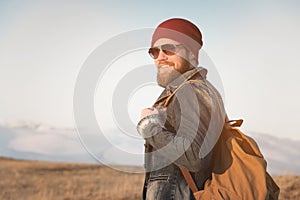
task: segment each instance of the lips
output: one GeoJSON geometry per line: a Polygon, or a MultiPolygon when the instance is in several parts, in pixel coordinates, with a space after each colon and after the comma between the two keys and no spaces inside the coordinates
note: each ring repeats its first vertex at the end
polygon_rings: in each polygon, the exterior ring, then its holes
{"type": "Polygon", "coordinates": [[[167,62],[169,63],[163,62],[165,63],[160,63],[158,64],[158,68],[173,68],[174,64],[175,63],[167,62]]]}
{"type": "Polygon", "coordinates": [[[171,66],[167,65],[159,65],[159,68],[169,68],[171,66]]]}

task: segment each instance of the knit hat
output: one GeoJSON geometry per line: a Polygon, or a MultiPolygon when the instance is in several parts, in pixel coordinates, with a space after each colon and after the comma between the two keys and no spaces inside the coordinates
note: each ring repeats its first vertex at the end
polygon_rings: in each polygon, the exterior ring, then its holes
{"type": "Polygon", "coordinates": [[[200,31],[195,24],[187,20],[179,18],[173,18],[165,21],[158,25],[153,34],[151,44],[151,48],[158,39],[163,38],[168,38],[176,41],[184,45],[188,50],[192,52],[196,59],[198,59],[198,57],[199,51],[203,44],[202,39],[202,35],[200,31]]]}

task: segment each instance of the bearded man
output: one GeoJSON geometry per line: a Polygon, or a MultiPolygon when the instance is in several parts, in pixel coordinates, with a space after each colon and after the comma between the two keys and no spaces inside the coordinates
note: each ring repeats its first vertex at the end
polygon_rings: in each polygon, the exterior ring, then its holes
{"type": "Polygon", "coordinates": [[[145,167],[146,171],[143,195],[143,199],[181,199],[194,199],[193,194],[185,180],[181,172],[181,168],[190,171],[198,189],[203,189],[205,181],[211,177],[212,169],[211,159],[212,157],[212,150],[222,130],[225,119],[225,113],[222,99],[219,93],[206,78],[207,70],[202,67],[198,67],[198,61],[199,51],[203,45],[202,34],[196,25],[187,20],[179,18],[172,18],[161,23],[155,30],[153,34],[149,51],[150,56],[152,57],[157,68],[157,82],[159,86],[165,88],[152,107],[143,109],[141,113],[141,119],[137,126],[138,131],[145,140],[145,167]]]}

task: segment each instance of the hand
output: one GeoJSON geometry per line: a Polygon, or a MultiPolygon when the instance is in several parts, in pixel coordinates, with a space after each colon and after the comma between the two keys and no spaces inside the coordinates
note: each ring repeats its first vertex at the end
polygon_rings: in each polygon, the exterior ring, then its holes
{"type": "Polygon", "coordinates": [[[146,108],[141,111],[141,119],[146,117],[150,115],[158,114],[159,113],[157,109],[152,107],[153,108],[146,108]]]}

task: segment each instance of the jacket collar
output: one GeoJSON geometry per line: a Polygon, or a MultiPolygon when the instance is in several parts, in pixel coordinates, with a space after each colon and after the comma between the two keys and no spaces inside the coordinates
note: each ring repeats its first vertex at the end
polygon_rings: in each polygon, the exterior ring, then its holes
{"type": "Polygon", "coordinates": [[[193,68],[184,73],[176,79],[170,83],[170,84],[166,86],[166,90],[170,90],[172,92],[180,85],[184,82],[192,79],[193,78],[197,78],[199,77],[203,79],[206,79],[207,71],[208,70],[202,67],[195,67],[197,68],[193,68]]]}

